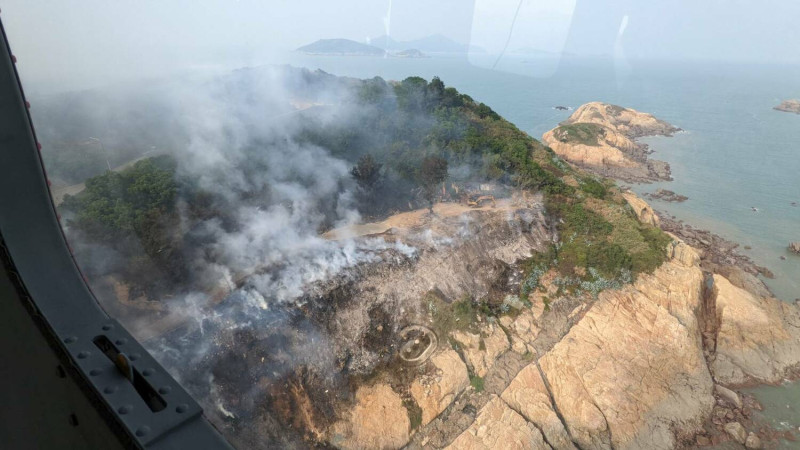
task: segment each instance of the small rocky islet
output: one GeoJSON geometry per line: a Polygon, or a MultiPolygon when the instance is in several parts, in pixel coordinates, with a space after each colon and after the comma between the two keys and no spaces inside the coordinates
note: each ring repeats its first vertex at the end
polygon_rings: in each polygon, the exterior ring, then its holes
{"type": "Polygon", "coordinates": [[[783,101],[778,105],[773,108],[775,110],[784,112],[788,112],[798,114],[800,114],[800,100],[793,99],[783,101]]]}
{"type": "Polygon", "coordinates": [[[647,145],[636,141],[637,138],[649,136],[670,136],[681,130],[651,115],[628,108],[597,102],[591,102],[581,106],[566,120],[557,127],[543,135],[542,141],[561,157],[575,165],[602,176],[635,183],[671,180],[671,169],[666,162],[647,158],[651,152],[647,145]]]}
{"type": "Polygon", "coordinates": [[[646,194],[645,193],[645,197],[649,199],[666,201],[667,202],[674,202],[679,203],[688,200],[688,197],[680,194],[678,194],[673,191],[661,188],[652,193],[646,194]]]}

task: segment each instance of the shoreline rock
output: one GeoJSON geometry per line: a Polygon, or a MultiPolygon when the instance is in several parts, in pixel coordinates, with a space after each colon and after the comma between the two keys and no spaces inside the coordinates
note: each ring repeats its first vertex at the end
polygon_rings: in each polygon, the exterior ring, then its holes
{"type": "Polygon", "coordinates": [[[679,203],[688,200],[688,197],[683,195],[678,194],[673,191],[661,188],[659,188],[653,193],[645,194],[644,196],[649,199],[655,199],[664,201],[669,202],[675,202],[679,203]]]}
{"type": "MultiPolygon", "coordinates": [[[[716,272],[723,271],[728,276],[747,284],[754,285],[750,288],[758,289],[757,285],[764,285],[759,280],[745,280],[743,274],[732,274],[733,270],[725,267],[734,267],[752,276],[761,275],[767,278],[774,278],[774,274],[767,268],[757,264],[748,257],[737,252],[739,244],[725,239],[709,231],[695,228],[674,219],[670,216],[660,211],[656,211],[662,229],[678,237],[689,245],[699,250],[701,255],[702,266],[710,272],[716,272]]],[[[765,286],[760,294],[768,291],[765,286]]]]}
{"type": "Polygon", "coordinates": [[[560,157],[593,173],[630,182],[649,182],[672,179],[669,164],[663,161],[649,159],[648,155],[652,153],[646,144],[638,143],[634,139],[647,136],[671,136],[680,129],[656,118],[650,114],[644,113],[631,109],[599,102],[591,102],[581,106],[566,120],[557,127],[544,134],[542,138],[543,142],[554,150],[560,157]]]}
{"type": "Polygon", "coordinates": [[[794,253],[800,255],[800,242],[791,242],[788,247],[789,250],[794,253]]]}
{"type": "Polygon", "coordinates": [[[800,100],[791,99],[783,101],[778,105],[773,108],[775,110],[784,112],[788,112],[798,114],[800,114],[800,100]]]}
{"type": "Polygon", "coordinates": [[[772,384],[778,383],[788,377],[793,378],[800,364],[800,308],[793,304],[781,301],[772,297],[759,297],[733,284],[722,275],[714,275],[713,279],[716,296],[716,314],[719,319],[716,341],[716,357],[711,366],[717,380],[726,385],[747,385],[755,383],[772,384]]]}

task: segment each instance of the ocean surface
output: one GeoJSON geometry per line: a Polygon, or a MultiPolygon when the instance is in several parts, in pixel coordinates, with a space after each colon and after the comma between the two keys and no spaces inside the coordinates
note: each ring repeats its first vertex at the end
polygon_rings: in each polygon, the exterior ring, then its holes
{"type": "MultiPolygon", "coordinates": [[[[791,206],[792,201],[800,204],[800,116],[771,109],[783,99],[800,98],[800,66],[760,65],[700,62],[615,61],[609,58],[581,59],[568,57],[561,60],[507,57],[492,70],[493,61],[446,55],[417,59],[367,57],[311,56],[293,53],[265,63],[283,63],[325,71],[336,75],[363,78],[378,76],[395,81],[414,74],[429,79],[434,76],[487,105],[537,139],[572,113],[553,109],[557,104],[574,108],[591,101],[603,101],[648,112],[685,130],[674,136],[642,139],[656,152],[650,157],[670,162],[674,181],[631,186],[637,193],[654,192],[659,186],[690,197],[685,203],[650,202],[655,209],[666,211],[696,228],[706,229],[741,244],[741,251],[776,274],[774,279],[765,281],[778,298],[788,302],[800,297],[800,258],[786,250],[790,241],[800,241],[800,207],[791,206]]],[[[800,428],[800,382],[749,389],[767,408],[756,417],[782,430],[800,428]]],[[[784,442],[783,447],[792,448],[795,443],[784,442]]]]}

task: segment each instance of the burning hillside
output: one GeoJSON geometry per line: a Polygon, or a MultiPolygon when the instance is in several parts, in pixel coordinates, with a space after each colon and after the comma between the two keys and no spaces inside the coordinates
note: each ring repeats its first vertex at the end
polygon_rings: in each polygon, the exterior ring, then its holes
{"type": "MultiPolygon", "coordinates": [[[[395,446],[426,439],[438,446],[452,442],[522,369],[557,343],[604,289],[621,288],[662,265],[670,239],[653,226],[639,223],[624,197],[612,184],[571,168],[548,149],[500,117],[492,109],[434,78],[431,82],[413,76],[400,82],[338,78],[321,72],[272,68],[244,70],[203,86],[157,99],[182,112],[174,118],[171,149],[160,157],[144,159],[119,172],[109,172],[86,180],[84,192],[65,198],[61,208],[78,257],[106,307],[113,310],[204,405],[206,413],[233,442],[249,448],[326,445],[354,448],[395,446]],[[376,406],[397,419],[393,424],[374,423],[376,406]]],[[[521,439],[536,439],[529,428],[521,439]]]]}

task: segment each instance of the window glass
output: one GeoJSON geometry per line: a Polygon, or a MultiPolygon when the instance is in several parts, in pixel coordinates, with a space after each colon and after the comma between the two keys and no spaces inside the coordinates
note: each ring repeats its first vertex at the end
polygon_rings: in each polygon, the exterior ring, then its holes
{"type": "Polygon", "coordinates": [[[791,448],[800,426],[800,385],[793,382],[800,364],[800,147],[800,3],[789,1],[582,2],[573,0],[272,2],[207,0],[118,2],[5,0],[1,14],[31,110],[55,204],[78,263],[102,308],[121,321],[203,406],[207,417],[237,448],[401,448],[487,448],[516,441],[520,448],[673,447],[726,443],[791,448]]]}

